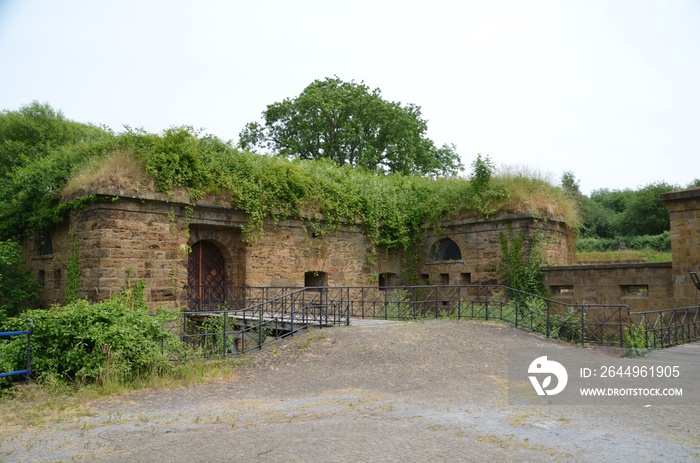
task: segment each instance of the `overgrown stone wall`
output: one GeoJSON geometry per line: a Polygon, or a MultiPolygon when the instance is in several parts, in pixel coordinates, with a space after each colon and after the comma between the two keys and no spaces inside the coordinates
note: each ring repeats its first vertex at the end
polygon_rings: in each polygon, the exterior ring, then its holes
{"type": "Polygon", "coordinates": [[[444,224],[442,233],[427,231],[416,262],[401,254],[374,248],[362,232],[361,224],[348,224],[331,233],[316,236],[303,220],[289,220],[265,224],[264,233],[251,243],[245,243],[243,231],[247,223],[245,213],[215,204],[187,205],[170,197],[150,193],[137,197],[121,193],[102,197],[102,202],[93,203],[72,214],[65,224],[51,231],[54,249],[51,256],[37,256],[36,247],[27,246],[26,261],[35,276],[42,274],[44,279],[44,304],[63,302],[71,232],[79,246],[79,263],[82,273],[80,281],[81,297],[92,300],[104,299],[122,288],[129,278],[146,280],[147,300],[153,305],[188,306],[188,259],[195,243],[206,241],[214,245],[222,255],[226,287],[301,287],[309,285],[340,286],[387,286],[408,283],[407,274],[422,276],[431,284],[465,284],[492,283],[497,280],[496,267],[501,258],[498,235],[511,227],[516,234],[522,230],[527,240],[536,232],[540,233],[545,253],[552,263],[567,263],[569,258],[566,226],[561,223],[544,221],[524,216],[510,216],[487,220],[455,220],[444,224]],[[461,249],[461,259],[454,261],[435,261],[430,250],[437,239],[452,238],[461,249]]]}
{"type": "Polygon", "coordinates": [[[64,301],[66,284],[67,262],[69,247],[69,237],[68,224],[64,223],[60,226],[47,231],[50,241],[50,252],[48,248],[42,255],[41,245],[47,234],[35,232],[24,244],[23,260],[30,272],[40,282],[41,292],[39,303],[44,308],[64,301]]]}

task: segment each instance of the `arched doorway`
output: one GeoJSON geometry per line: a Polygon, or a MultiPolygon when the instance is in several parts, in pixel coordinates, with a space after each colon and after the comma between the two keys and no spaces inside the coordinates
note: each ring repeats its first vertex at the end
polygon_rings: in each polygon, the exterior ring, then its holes
{"type": "Polygon", "coordinates": [[[188,258],[188,305],[191,310],[218,310],[225,301],[226,288],[225,261],[221,252],[213,242],[202,240],[193,244],[188,258]]]}

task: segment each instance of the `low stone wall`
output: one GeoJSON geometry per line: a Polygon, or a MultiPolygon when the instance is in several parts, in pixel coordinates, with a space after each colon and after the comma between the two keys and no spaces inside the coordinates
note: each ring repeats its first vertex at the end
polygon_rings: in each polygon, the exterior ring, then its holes
{"type": "Polygon", "coordinates": [[[657,263],[655,264],[608,264],[549,267],[543,268],[545,283],[552,299],[573,304],[621,304],[629,306],[631,311],[655,310],[673,307],[672,268],[672,263],[657,263]]]}

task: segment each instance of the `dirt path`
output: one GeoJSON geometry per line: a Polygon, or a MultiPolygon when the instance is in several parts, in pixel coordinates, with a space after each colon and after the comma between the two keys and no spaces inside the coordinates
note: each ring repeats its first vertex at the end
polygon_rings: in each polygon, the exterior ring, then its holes
{"type": "MultiPolygon", "coordinates": [[[[141,392],[90,403],[91,414],[67,423],[9,429],[0,432],[0,462],[148,462],[175,461],[195,462],[276,461],[305,462],[491,462],[498,461],[567,462],[571,461],[700,462],[700,404],[681,407],[509,406],[506,391],[508,349],[553,346],[557,343],[497,323],[458,321],[432,321],[423,323],[372,324],[311,331],[254,356],[252,361],[236,369],[232,377],[215,383],[186,388],[141,392]]],[[[587,355],[606,357],[606,353],[581,349],[587,355]]]]}

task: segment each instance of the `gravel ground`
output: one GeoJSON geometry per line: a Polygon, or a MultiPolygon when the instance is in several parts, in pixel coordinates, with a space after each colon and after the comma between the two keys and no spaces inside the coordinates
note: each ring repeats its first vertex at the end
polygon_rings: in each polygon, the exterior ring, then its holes
{"type": "Polygon", "coordinates": [[[568,346],[494,322],[431,321],[420,323],[364,323],[353,326],[313,330],[253,355],[251,361],[235,369],[231,376],[217,382],[184,388],[139,392],[90,402],[88,414],[65,422],[21,427],[0,425],[0,462],[145,462],[178,461],[195,462],[274,461],[307,462],[485,462],[503,461],[542,462],[632,461],[700,462],[700,403],[687,406],[509,406],[506,392],[508,350],[556,346],[563,349],[579,349],[581,354],[608,359],[612,353],[568,346]]]}

